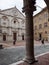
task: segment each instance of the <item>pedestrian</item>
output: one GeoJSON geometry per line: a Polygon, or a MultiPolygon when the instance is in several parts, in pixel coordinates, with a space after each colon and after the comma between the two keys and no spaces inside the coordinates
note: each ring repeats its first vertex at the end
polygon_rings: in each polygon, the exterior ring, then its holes
{"type": "Polygon", "coordinates": [[[42,45],[44,45],[44,39],[42,39],[41,43],[42,41],[42,45]]]}

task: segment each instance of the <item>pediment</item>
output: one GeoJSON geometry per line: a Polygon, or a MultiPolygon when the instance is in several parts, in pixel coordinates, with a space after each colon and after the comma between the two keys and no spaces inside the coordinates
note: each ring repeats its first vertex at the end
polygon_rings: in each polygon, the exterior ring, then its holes
{"type": "Polygon", "coordinates": [[[7,9],[0,11],[3,13],[9,15],[18,17],[23,18],[24,18],[24,15],[15,7],[7,9]]]}

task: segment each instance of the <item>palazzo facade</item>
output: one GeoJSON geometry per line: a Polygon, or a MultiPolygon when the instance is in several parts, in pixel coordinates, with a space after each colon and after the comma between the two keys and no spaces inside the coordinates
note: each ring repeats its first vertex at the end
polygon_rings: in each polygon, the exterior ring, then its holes
{"type": "Polygon", "coordinates": [[[49,16],[47,7],[46,6],[43,10],[34,16],[34,38],[35,40],[39,40],[44,39],[45,41],[49,41],[49,16]]]}

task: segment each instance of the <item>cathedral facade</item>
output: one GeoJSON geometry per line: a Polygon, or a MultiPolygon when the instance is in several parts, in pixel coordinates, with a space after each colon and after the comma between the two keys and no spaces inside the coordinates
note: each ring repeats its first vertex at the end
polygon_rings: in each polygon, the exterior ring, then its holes
{"type": "Polygon", "coordinates": [[[3,10],[0,10],[0,42],[13,42],[15,40],[16,41],[20,41],[25,40],[25,18],[23,14],[15,7],[7,9],[3,10]]]}

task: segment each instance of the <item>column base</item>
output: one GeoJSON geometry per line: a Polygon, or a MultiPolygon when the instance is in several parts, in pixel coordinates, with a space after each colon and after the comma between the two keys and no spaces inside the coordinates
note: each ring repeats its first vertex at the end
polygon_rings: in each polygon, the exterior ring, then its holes
{"type": "Polygon", "coordinates": [[[38,60],[34,59],[36,60],[30,59],[26,59],[23,61],[29,64],[35,64],[33,63],[38,62],[38,60]]]}

